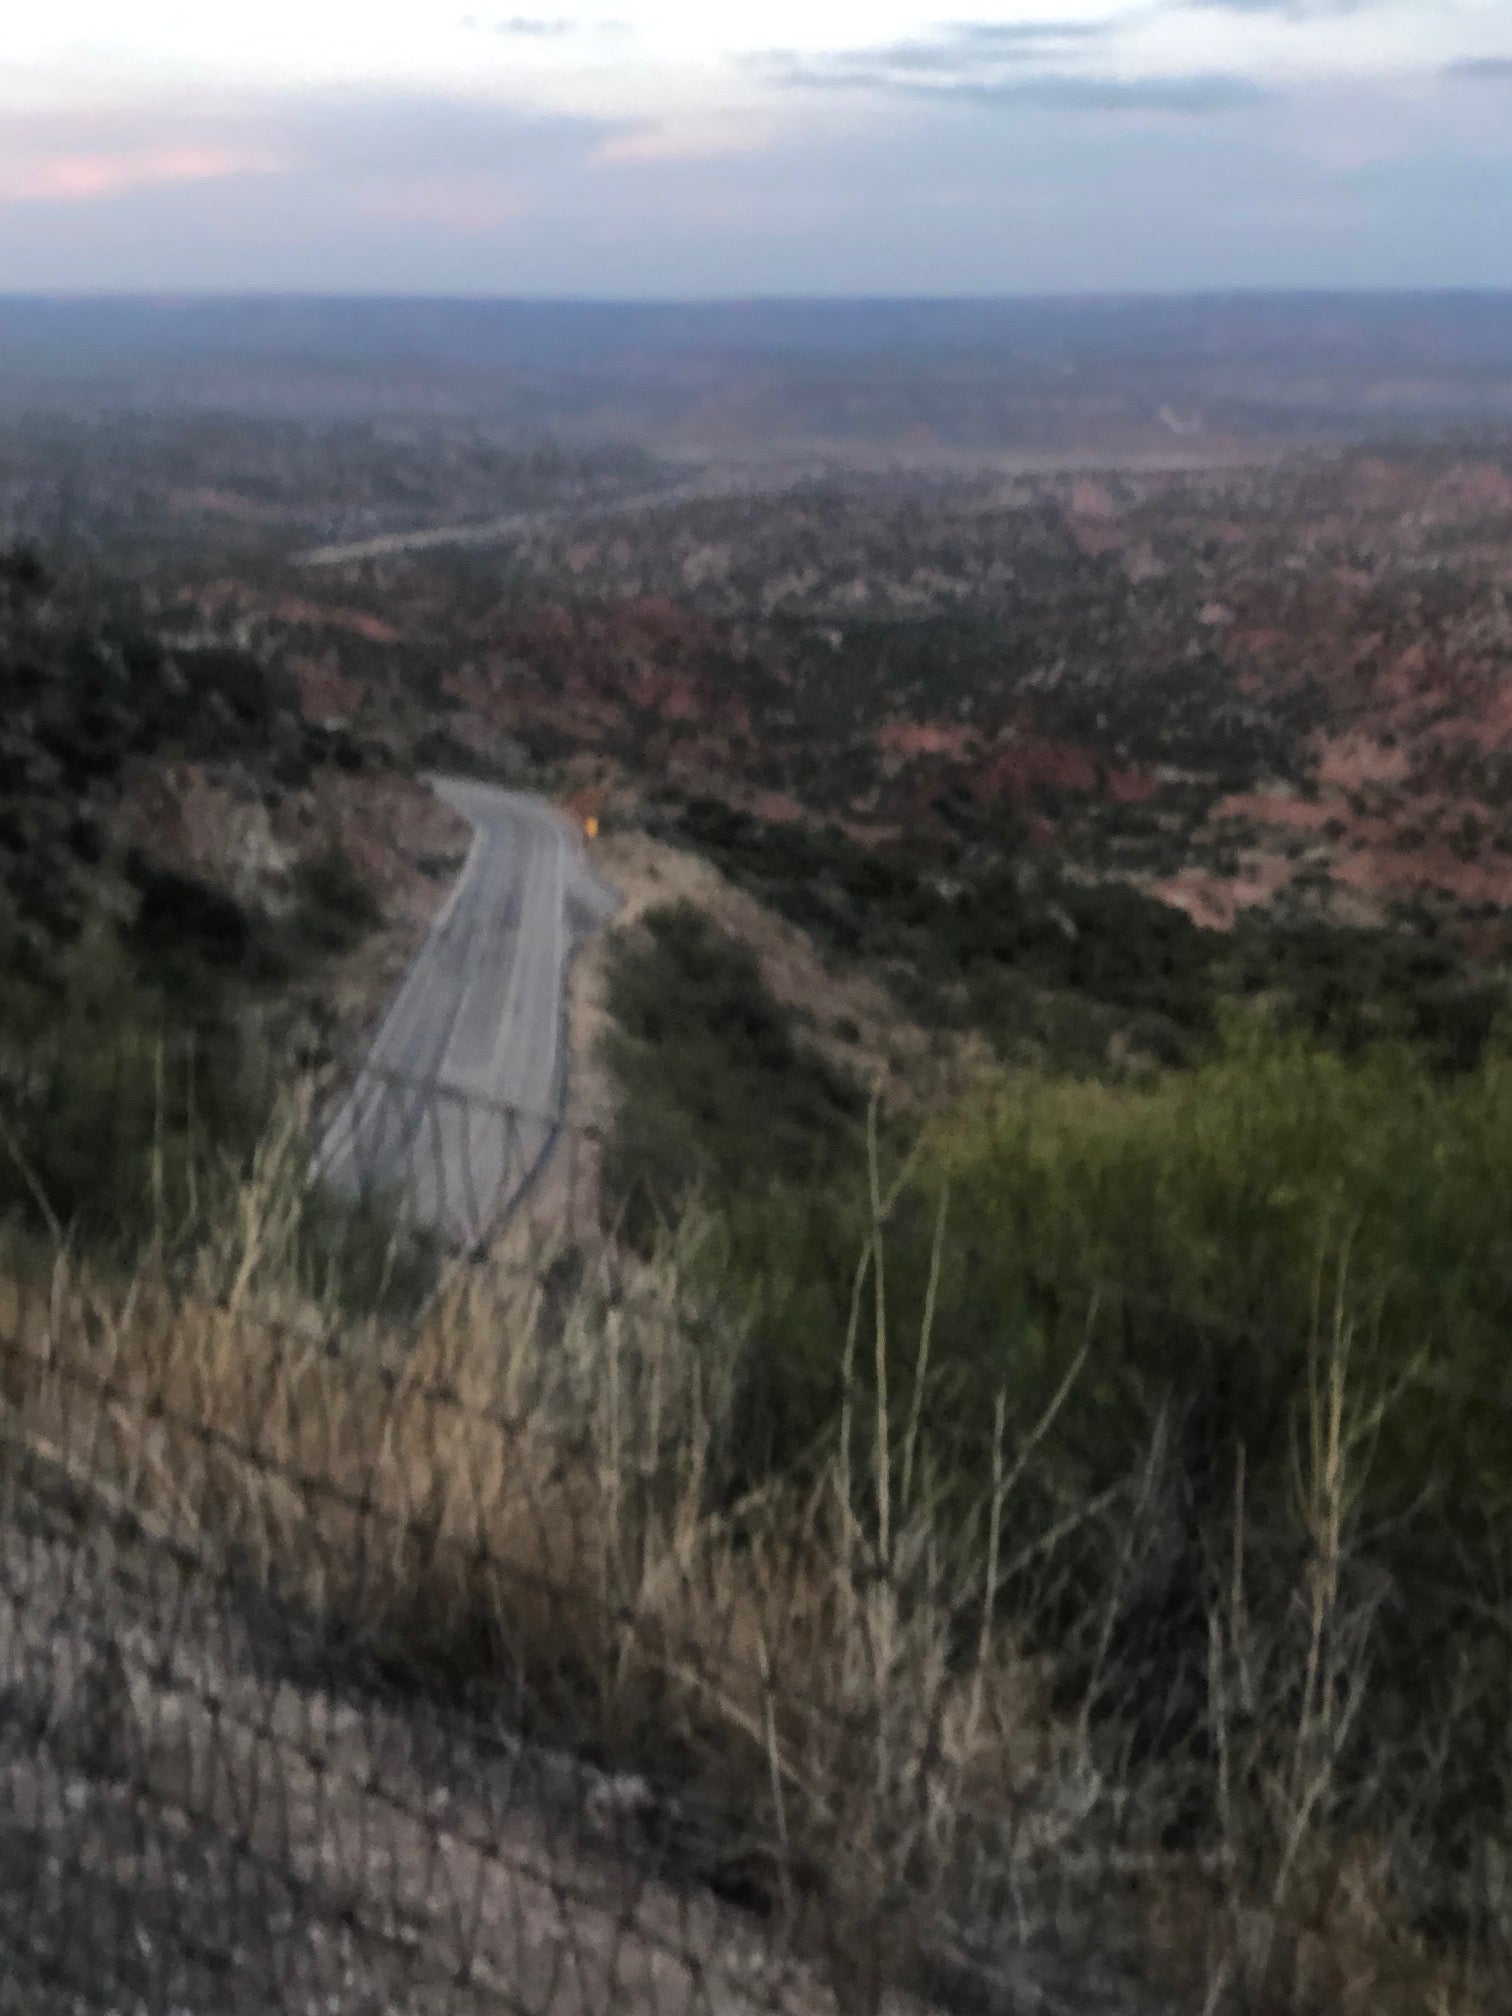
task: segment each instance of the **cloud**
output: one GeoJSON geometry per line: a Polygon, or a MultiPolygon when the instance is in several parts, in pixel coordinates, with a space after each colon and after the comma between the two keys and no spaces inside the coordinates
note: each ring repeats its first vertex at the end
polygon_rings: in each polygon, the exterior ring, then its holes
{"type": "Polygon", "coordinates": [[[1008,69],[1031,63],[1059,62],[1115,32],[1117,24],[1110,21],[1072,22],[1023,21],[1003,23],[964,22],[945,25],[928,35],[851,50],[811,56],[790,50],[777,50],[755,60],[789,82],[822,84],[838,74],[849,78],[876,77],[881,84],[896,76],[937,73],[992,80],[1008,69]]]}
{"type": "Polygon", "coordinates": [[[817,56],[779,50],[757,60],[771,80],[789,87],[884,93],[937,101],[1072,112],[1142,112],[1213,113],[1262,102],[1272,94],[1247,77],[1227,72],[1134,76],[1081,67],[1080,59],[1120,33],[1126,23],[1109,19],[1068,22],[955,23],[926,36],[817,56]]]}
{"type": "Polygon", "coordinates": [[[567,18],[514,17],[495,21],[482,21],[475,15],[468,15],[462,18],[461,27],[469,30],[525,39],[548,39],[562,37],[576,32],[579,24],[574,20],[567,18]]]}
{"type": "Polygon", "coordinates": [[[461,18],[460,26],[465,30],[521,40],[548,42],[575,36],[621,37],[633,32],[630,23],[615,19],[601,19],[585,21],[569,17],[516,16],[492,20],[469,14],[461,18]]]}
{"type": "Polygon", "coordinates": [[[1117,20],[1106,18],[1086,21],[1031,20],[1003,22],[960,22],[949,24],[937,35],[941,43],[959,48],[1008,53],[1016,50],[1042,52],[1046,47],[1080,43],[1104,38],[1119,27],[1117,20]]]}
{"type": "Polygon", "coordinates": [[[139,189],[280,172],[283,163],[278,156],[262,151],[187,141],[174,144],[143,144],[124,147],[77,145],[43,145],[32,150],[11,149],[0,165],[0,204],[70,204],[94,202],[139,189]]]}
{"type": "Polygon", "coordinates": [[[1255,16],[1272,16],[1295,21],[1318,20],[1344,17],[1382,4],[1382,0],[1178,0],[1178,4],[1194,11],[1223,12],[1255,16]]]}
{"type": "Polygon", "coordinates": [[[901,40],[856,53],[806,59],[787,53],[776,60],[798,70],[810,70],[818,82],[829,72],[880,77],[940,74],[993,79],[1002,73],[1031,63],[1062,62],[1077,50],[1106,36],[1112,24],[1023,22],[998,24],[958,24],[927,38],[901,40]]]}
{"type": "MultiPolygon", "coordinates": [[[[1348,94],[1293,92],[1250,115],[1200,120],[971,115],[944,99],[879,100],[880,117],[837,118],[823,97],[783,99],[763,149],[689,160],[670,147],[627,153],[582,125],[562,131],[507,108],[434,96],[304,97],[295,105],[244,93],[194,107],[183,100],[44,129],[30,116],[23,151],[115,156],[147,147],[216,146],[277,158],[279,172],[138,185],[108,199],[0,204],[0,273],[9,289],[273,290],[662,298],[778,294],[968,295],[1288,286],[1506,286],[1504,194],[1512,168],[1512,127],[1495,118],[1469,147],[1461,91],[1425,92],[1415,120],[1402,120],[1398,97],[1367,79],[1348,94]],[[1395,152],[1339,170],[1320,168],[1310,147],[1344,128],[1389,132],[1395,152]],[[445,134],[466,125],[466,171],[447,167],[445,134]],[[373,158],[387,129],[405,166],[389,176],[373,158]]],[[[1,151],[8,172],[22,153],[12,112],[1,151]]]]}
{"type": "Polygon", "coordinates": [[[530,111],[461,95],[383,94],[329,92],[291,98],[270,109],[269,115],[301,162],[359,176],[399,177],[464,172],[539,173],[591,155],[608,136],[626,131],[634,122],[530,111]]]}
{"type": "Polygon", "coordinates": [[[992,81],[969,80],[916,87],[916,94],[986,105],[1060,111],[1201,114],[1219,113],[1267,103],[1275,95],[1250,78],[1225,71],[1194,74],[1131,78],[1053,73],[992,81]]]}
{"type": "Polygon", "coordinates": [[[320,190],[324,202],[412,216],[456,217],[458,223],[517,212],[522,191],[569,167],[589,163],[606,143],[639,132],[637,122],[530,112],[477,99],[441,95],[309,92],[285,96],[233,95],[210,100],[12,115],[7,121],[6,149],[0,164],[0,204],[101,204],[136,190],[271,177],[320,190]]]}
{"type": "Polygon", "coordinates": [[[1276,94],[1249,77],[1227,72],[1129,77],[1068,72],[1032,72],[1016,75],[976,76],[949,73],[930,75],[926,66],[849,64],[814,66],[796,63],[775,69],[776,81],[795,87],[864,92],[887,92],[920,100],[982,106],[1070,112],[1213,114],[1269,103],[1276,94]]]}
{"type": "Polygon", "coordinates": [[[1490,56],[1464,59],[1447,66],[1441,74],[1449,78],[1492,83],[1512,82],[1512,55],[1502,56],[1490,56]]]}

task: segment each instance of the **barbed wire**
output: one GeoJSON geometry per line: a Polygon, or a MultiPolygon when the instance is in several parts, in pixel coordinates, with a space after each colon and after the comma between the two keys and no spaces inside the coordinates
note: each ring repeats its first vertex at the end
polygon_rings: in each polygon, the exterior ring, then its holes
{"type": "Polygon", "coordinates": [[[608,1133],[602,1126],[563,1111],[536,1111],[445,1080],[366,1061],[353,1072],[320,1126],[313,1178],[353,1200],[385,1199],[401,1224],[432,1233],[451,1247],[477,1250],[487,1245],[538,1189],[550,1187],[549,1210],[572,1223],[591,1195],[608,1133]]]}
{"type": "MultiPolygon", "coordinates": [[[[271,1308],[223,1306],[171,1274],[110,1293],[53,1273],[14,1283],[0,1325],[0,1927],[11,1969],[0,2010],[141,2011],[519,2011],[521,2016],[877,2010],[901,1924],[921,1907],[900,1875],[882,1876],[857,1917],[825,1861],[858,1852],[803,1755],[874,1761],[892,1740],[876,1699],[820,1694],[734,1600],[702,1589],[696,1613],[679,1621],[676,1559],[654,1600],[613,1557],[646,1547],[658,1462],[677,1445],[678,1421],[663,1422],[606,1477],[589,1429],[549,1390],[506,1398],[427,1356],[427,1330],[458,1319],[439,1307],[390,1335],[406,1352],[385,1363],[363,1325],[316,1336],[271,1308]]],[[[1032,1882],[1053,1909],[1043,1854],[1013,1808],[974,1811],[964,1796],[954,1825],[978,1837],[959,1874],[1006,1896],[1032,1882]]],[[[979,2009],[1021,2007],[1031,1950],[978,1939],[935,1900],[934,1966],[953,1965],[979,2009]]],[[[921,1701],[911,1748],[923,1779],[944,1771],[944,1703],[921,1701]]],[[[874,1561],[857,1587],[908,1605],[930,1600],[905,1564],[874,1561]]],[[[622,1366],[623,1432],[657,1406],[622,1366]]]]}
{"type": "MultiPolygon", "coordinates": [[[[0,1536],[0,1771],[11,1821],[0,1821],[0,1923],[7,1925],[14,1987],[21,1955],[31,1953],[71,1991],[94,1983],[102,2011],[133,1975],[119,1954],[94,1950],[97,1967],[54,1922],[70,1883],[99,1880],[142,1911],[141,1865],[172,1844],[220,1857],[223,1895],[253,1878],[282,1892],[293,1912],[284,1951],[257,1957],[278,1997],[246,2007],[294,2008],[283,1992],[294,1959],[320,1926],[341,1933],[375,1983],[472,1996],[422,2006],[544,2011],[639,2006],[619,1978],[621,1946],[663,1978],[655,2009],[772,2009],[786,1959],[753,1985],[724,1950],[713,1907],[689,1888],[666,1841],[666,1810],[650,1825],[650,1791],[477,1713],[443,1706],[395,1679],[395,1648],[362,1629],[363,1557],[385,1559],[400,1533],[417,1551],[407,1570],[422,1586],[449,1548],[502,1577],[511,1565],[323,1475],[275,1461],[270,1452],[114,1379],[26,1347],[20,1320],[3,1343],[7,1487],[0,1536]],[[294,1522],[318,1557],[347,1539],[353,1560],[318,1562],[337,1581],[351,1572],[350,1604],[319,1618],[250,1570],[243,1551],[215,1536],[213,1513],[196,1516],[194,1482],[181,1476],[177,1512],[154,1516],[131,1498],[132,1457],[166,1430],[181,1461],[189,1446],[253,1470],[261,1487],[288,1493],[294,1522]],[[534,1993],[520,1993],[521,1957],[498,1949],[501,1925],[524,1912],[540,1945],[560,1948],[534,1993]],[[604,1993],[568,1997],[554,1977],[568,1966],[583,1982],[583,1941],[593,1944],[604,1993]],[[29,1422],[16,1397],[45,1379],[59,1448],[29,1422]],[[97,1867],[124,1808],[134,1875],[97,1867]],[[271,1801],[281,1819],[271,1846],[246,1816],[271,1801]],[[46,1788],[27,1819],[18,1779],[46,1788]],[[289,1818],[303,1788],[307,1806],[303,1839],[289,1818]],[[381,1895],[385,1883],[405,1889],[402,1914],[381,1895]],[[479,1920],[484,1892],[492,1899],[492,1931],[479,1920]]],[[[194,1917],[153,1934],[226,1986],[245,1987],[246,1954],[194,1917]]],[[[337,1967],[310,2008],[402,2007],[346,1993],[337,1967]]],[[[526,1573],[517,1582],[566,1605],[571,1593],[526,1573]]]]}
{"type": "MultiPolygon", "coordinates": [[[[248,1236],[222,1261],[176,1265],[165,1251],[130,1276],[33,1249],[0,1271],[0,2016],[844,2016],[965,2008],[1126,2016],[1166,2005],[1141,1988],[1125,1949],[1141,1889],[1208,1763],[1199,1754],[1147,1776],[1103,1777],[1095,1744],[1080,1728],[1074,1765],[1050,1757],[1050,1711],[1021,1727],[1012,1698],[1032,1685],[1033,1661],[997,1682],[981,1662],[990,1619],[1016,1563],[1042,1583],[1041,1597],[1063,1613],[1080,1584],[1044,1597],[1078,1528],[1101,1521],[1111,1537],[1108,1612],[1064,1625],[1083,1631],[1103,1675],[1117,1604],[1141,1601],[1141,1548],[1167,1546],[1173,1513],[1152,1467],[989,1550],[991,1571],[963,1597],[942,1573],[932,1542],[913,1546],[870,1531],[842,1491],[838,1554],[821,1559],[815,1536],[826,1515],[805,1497],[780,1530],[761,1521],[770,1485],[721,1497],[707,1474],[722,1407],[718,1308],[694,1307],[681,1342],[656,1272],[620,1271],[599,1231],[607,1130],[399,1072],[356,1072],[294,1142],[300,1208],[335,1248],[408,1229],[489,1266],[458,1266],[397,1307],[336,1292],[315,1305],[274,1271],[263,1281],[248,1236]],[[552,1304],[542,1249],[577,1260],[577,1317],[552,1304]]],[[[1236,1349],[1297,1349],[1255,1320],[1201,1326],[1236,1349]]],[[[1137,1675],[1156,1719],[1194,1682],[1190,1668],[1137,1675]]],[[[1178,1321],[1171,1302],[1133,1290],[1107,1301],[1178,1321]]],[[[1208,1879],[1200,1844],[1173,1851],[1187,1879],[1208,1879]]],[[[1166,1718],[1203,1735],[1202,1708],[1184,1700],[1166,1718]]]]}
{"type": "MultiPolygon", "coordinates": [[[[704,1607],[698,1640],[589,1570],[601,1508],[580,1499],[597,1459],[577,1424],[531,1394],[504,1408],[442,1374],[367,1359],[361,1332],[332,1349],[267,1311],[223,1309],[166,1278],[126,1315],[50,1276],[21,1291],[0,1327],[0,1924],[11,1967],[0,2010],[36,2009],[54,1991],[70,2011],[509,2010],[528,2015],[819,2010],[833,2001],[835,1956],[793,1917],[794,1900],[824,1893],[806,1787],[782,1759],[777,1715],[833,1724],[826,1748],[875,1739],[867,1708],[792,1694],[775,1655],[739,1645],[738,1616],[704,1607]],[[754,1781],[723,1761],[623,1727],[584,1669],[597,1655],[646,1668],[644,1715],[673,1697],[786,1780],[779,1794],[741,1804],[754,1781]],[[544,1428],[549,1459],[492,1500],[492,1518],[528,1529],[512,1556],[461,1505],[479,1485],[472,1463],[498,1461],[544,1428]],[[375,1465],[406,1436],[419,1460],[415,1502],[377,1483],[375,1465]],[[360,1404],[363,1448],[344,1443],[360,1404]],[[569,1530],[575,1491],[584,1531],[569,1530]]],[[[609,1491],[654,1489],[632,1455],[609,1491]]],[[[875,1966],[851,1931],[840,1968],[875,1966]]]]}

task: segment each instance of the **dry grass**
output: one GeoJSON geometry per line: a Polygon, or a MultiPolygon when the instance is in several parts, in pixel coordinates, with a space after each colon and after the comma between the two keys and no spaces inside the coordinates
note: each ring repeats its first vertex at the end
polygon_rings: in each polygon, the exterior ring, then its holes
{"type": "Polygon", "coordinates": [[[977,1656],[963,1668],[949,1644],[961,1594],[907,1504],[892,1542],[893,1568],[926,1576],[928,1600],[904,1603],[892,1579],[863,1565],[867,1539],[844,1513],[833,1468],[799,1494],[776,1488],[732,1504],[722,1497],[741,1340],[718,1309],[691,1307],[679,1287],[688,1255],[674,1249],[645,1266],[604,1265],[555,1312],[532,1271],[462,1278],[412,1337],[372,1327],[332,1348],[323,1323],[234,1282],[228,1296],[183,1291],[146,1268],[124,1289],[60,1261],[45,1288],[4,1311],[6,1438],[218,1575],[227,1566],[320,1617],[420,1683],[530,1716],[557,1739],[640,1766],[674,1789],[689,1852],[715,1873],[737,1867],[750,1890],[847,1942],[836,1966],[848,1974],[879,1941],[882,1909],[949,1864],[968,1786],[978,1798],[1008,1793],[1038,1766],[1044,1714],[1032,1668],[983,1622],[977,1656]]]}
{"type": "Polygon", "coordinates": [[[993,1993],[1061,1993],[1072,2007],[1135,2008],[1131,1954],[1153,1960],[1194,2007],[1470,2015],[1494,2002],[1403,1929],[1382,1845],[1340,1838],[1333,1809],[1339,1758],[1366,1699],[1373,1598],[1350,1575],[1356,1481],[1375,1417],[1351,1392],[1346,1330],[1323,1331],[1296,1482],[1310,1565],[1283,1630],[1250,1595],[1242,1475],[1236,1486],[1233,1555],[1213,1581],[1207,1758],[1135,1762],[1117,1734],[1120,1676],[1109,1669],[1121,1591],[1160,1472],[1158,1447],[1120,1495],[1077,1516],[1109,1534],[1107,1617],[1092,1620],[1093,1676],[1070,1701],[1055,1660],[1029,1651],[1039,1619],[1002,1610],[1011,1565],[1052,1553],[1058,1537],[1023,1525],[1021,1490],[1051,1416],[1012,1445],[1000,1411],[992,1483],[974,1519],[941,1518],[918,1405],[929,1371],[931,1315],[920,1329],[915,1386],[899,1408],[860,1368],[887,1362],[886,1228],[892,1201],[873,1174],[873,1240],[858,1266],[845,1359],[847,1403],[831,1449],[798,1481],[736,1495],[739,1381],[750,1338],[700,1277],[693,1224],[648,1262],[601,1251],[563,1291],[563,1267],[516,1264],[458,1274],[416,1328],[353,1325],[290,1295],[280,1258],[293,1226],[275,1151],[255,1171],[227,1233],[186,1283],[149,1254],[127,1283],[60,1256],[45,1278],[3,1277],[3,1432],[9,1444],[219,1575],[231,1567],[414,1681],[644,1775],[690,1863],[760,1901],[828,1962],[843,2008],[872,2010],[890,1974],[993,1993]],[[1168,1848],[1166,1823],[1197,1771],[1219,1825],[1202,1844],[1168,1848]]]}

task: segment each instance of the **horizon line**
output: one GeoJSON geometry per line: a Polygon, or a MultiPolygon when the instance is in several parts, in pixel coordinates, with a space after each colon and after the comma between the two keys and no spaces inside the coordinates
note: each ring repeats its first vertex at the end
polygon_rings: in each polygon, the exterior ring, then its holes
{"type": "Polygon", "coordinates": [[[528,292],[368,289],[327,290],[269,287],[116,287],[0,288],[0,305],[82,305],[126,302],[167,307],[262,302],[359,305],[428,304],[477,306],[684,309],[779,307],[986,307],[1043,304],[1129,304],[1153,302],[1221,302],[1269,299],[1328,301],[1373,301],[1447,299],[1512,300],[1512,282],[1499,284],[1437,283],[1426,285],[1332,285],[1264,283],[1219,286],[1003,291],[974,293],[890,292],[827,293],[770,291],[701,295],[637,295],[528,292]]]}

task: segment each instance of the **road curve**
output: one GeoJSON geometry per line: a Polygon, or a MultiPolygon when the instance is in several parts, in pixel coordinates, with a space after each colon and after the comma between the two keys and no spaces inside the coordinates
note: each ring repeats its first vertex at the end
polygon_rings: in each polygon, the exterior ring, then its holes
{"type": "Polygon", "coordinates": [[[471,780],[435,778],[431,788],[472,825],[474,836],[466,864],[385,1017],[353,1086],[325,1129],[316,1163],[321,1179],[344,1195],[390,1194],[410,1219],[458,1246],[474,1245],[500,1226],[544,1160],[560,1128],[567,1077],[566,980],[573,945],[611,915],[615,897],[591,872],[578,831],[543,801],[471,780]]]}

